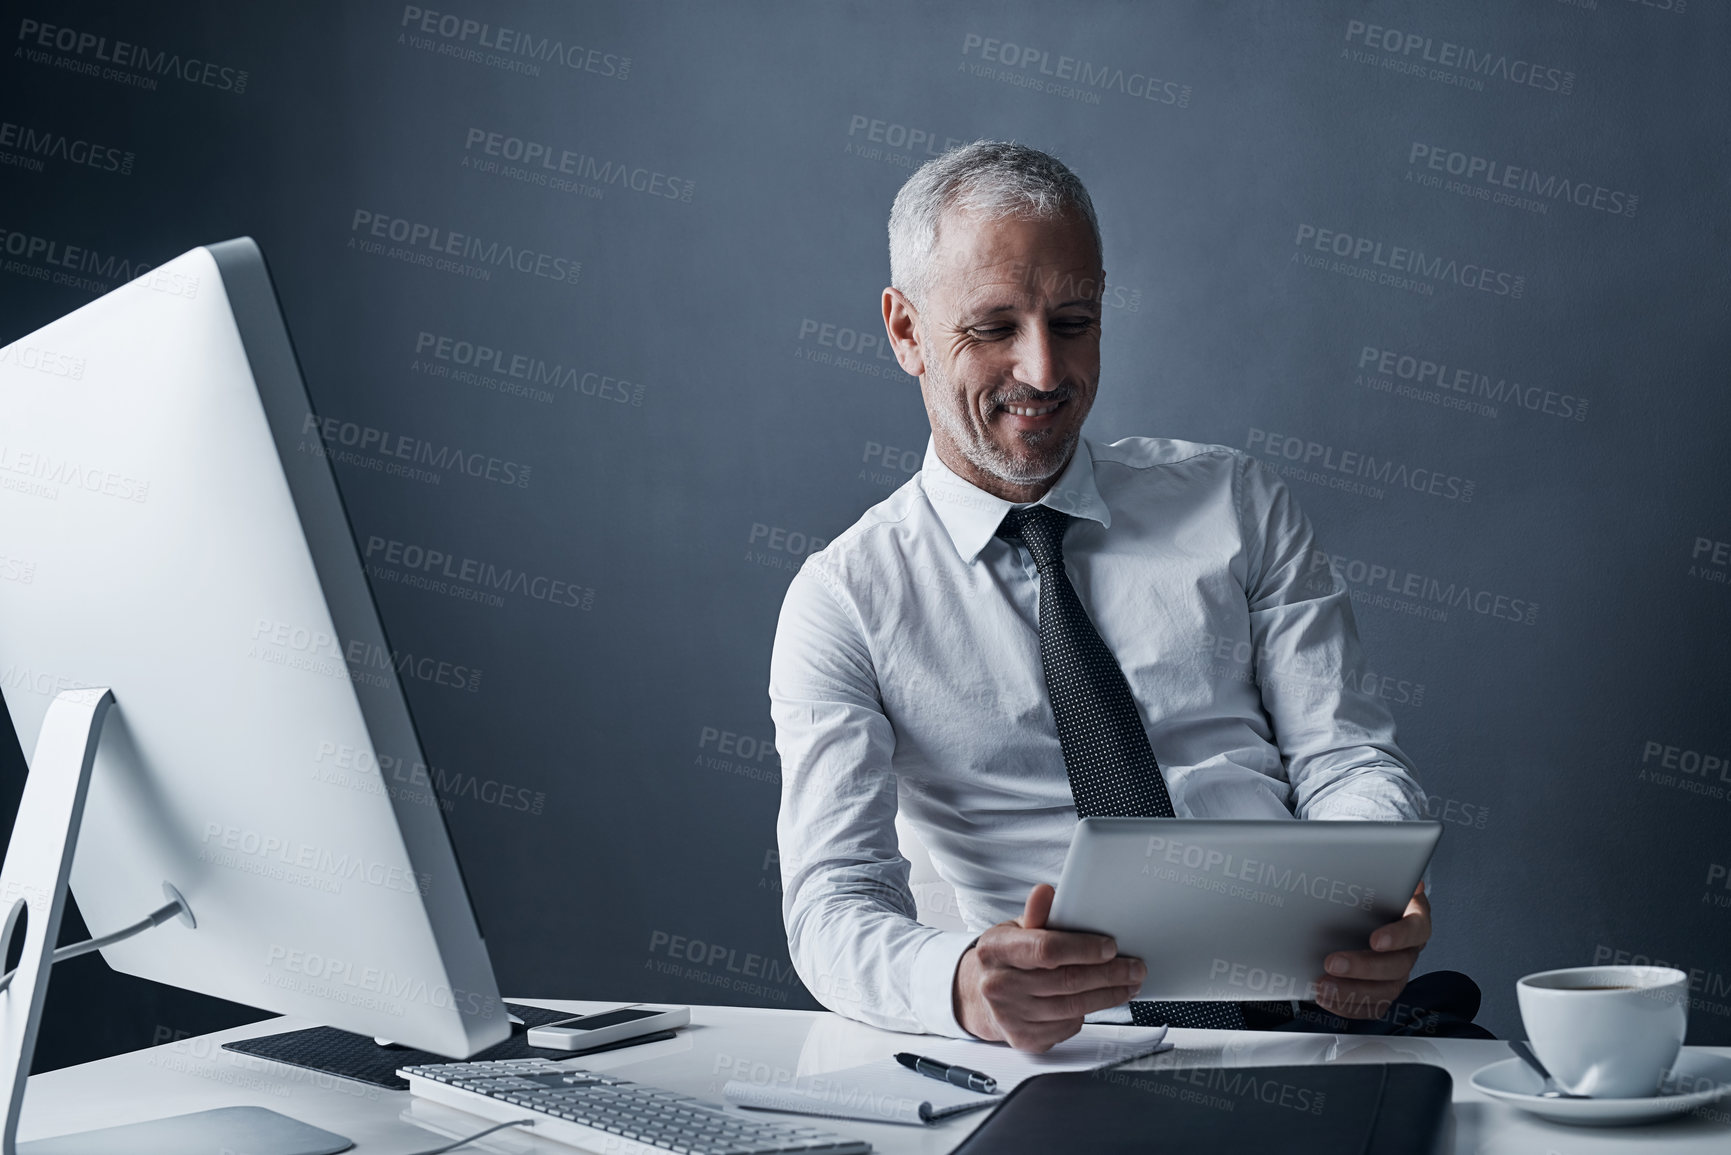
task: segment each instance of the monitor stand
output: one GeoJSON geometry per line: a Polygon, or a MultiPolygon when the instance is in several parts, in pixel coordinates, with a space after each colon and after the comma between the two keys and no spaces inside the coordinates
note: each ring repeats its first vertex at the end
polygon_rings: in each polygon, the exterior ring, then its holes
{"type": "Polygon", "coordinates": [[[0,1155],[218,1155],[242,1151],[250,1155],[334,1155],[353,1146],[349,1139],[259,1107],[228,1107],[19,1144],[16,1134],[53,956],[63,915],[71,868],[101,727],[114,698],[106,687],[62,691],[49,706],[37,741],[0,878],[0,960],[10,956],[13,937],[22,930],[23,946],[12,982],[0,994],[0,1084],[8,1088],[0,1134],[0,1155]]]}

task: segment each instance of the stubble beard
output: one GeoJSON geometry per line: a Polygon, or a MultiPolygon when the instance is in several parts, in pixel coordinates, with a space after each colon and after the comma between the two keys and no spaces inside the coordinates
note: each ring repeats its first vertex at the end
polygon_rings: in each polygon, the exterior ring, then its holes
{"type": "MultiPolygon", "coordinates": [[[[986,431],[973,426],[960,410],[970,404],[965,397],[952,389],[944,370],[929,362],[926,367],[933,391],[940,403],[931,408],[937,422],[951,442],[968,462],[984,473],[1008,484],[1020,486],[1036,485],[1057,475],[1068,462],[1079,437],[1079,431],[1072,428],[1057,442],[1058,430],[1046,430],[1012,434],[1031,454],[1027,457],[1015,457],[993,442],[986,431]]],[[[1074,394],[1072,390],[1065,395],[1073,404],[1074,394]]]]}

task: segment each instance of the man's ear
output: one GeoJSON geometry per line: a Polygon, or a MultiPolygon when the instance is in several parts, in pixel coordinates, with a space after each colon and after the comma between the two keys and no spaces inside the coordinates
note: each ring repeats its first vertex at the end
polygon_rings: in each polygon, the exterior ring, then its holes
{"type": "Polygon", "coordinates": [[[919,378],[925,373],[924,351],[919,338],[917,313],[912,304],[901,291],[893,287],[886,287],[883,292],[882,301],[883,317],[890,346],[900,366],[908,374],[919,378]]]}

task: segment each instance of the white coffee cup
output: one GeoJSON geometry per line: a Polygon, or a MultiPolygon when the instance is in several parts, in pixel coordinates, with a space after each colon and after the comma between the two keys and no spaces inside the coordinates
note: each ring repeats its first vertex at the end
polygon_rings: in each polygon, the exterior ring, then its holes
{"type": "Polygon", "coordinates": [[[1689,985],[1687,974],[1674,968],[1649,966],[1599,966],[1552,970],[1528,975],[1518,980],[1517,993],[1522,1019],[1532,1048],[1563,1091],[1598,1098],[1637,1098],[1653,1096],[1678,1056],[1685,1035],[1689,985]]]}

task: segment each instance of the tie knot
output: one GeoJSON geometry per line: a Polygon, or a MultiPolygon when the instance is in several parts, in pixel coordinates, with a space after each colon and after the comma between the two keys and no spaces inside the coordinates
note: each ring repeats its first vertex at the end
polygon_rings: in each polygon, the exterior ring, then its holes
{"type": "Polygon", "coordinates": [[[1013,509],[1005,516],[997,535],[1011,542],[1020,541],[1029,549],[1037,566],[1043,569],[1062,560],[1062,540],[1068,525],[1072,519],[1070,515],[1046,505],[1037,504],[1024,509],[1013,509]]]}

